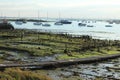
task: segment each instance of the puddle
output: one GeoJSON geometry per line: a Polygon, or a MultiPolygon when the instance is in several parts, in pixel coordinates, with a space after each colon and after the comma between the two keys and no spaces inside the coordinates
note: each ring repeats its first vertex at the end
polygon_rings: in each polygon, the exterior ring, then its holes
{"type": "Polygon", "coordinates": [[[46,61],[55,61],[58,56],[63,55],[61,54],[57,54],[49,56],[41,57],[33,57],[28,54],[30,53],[20,51],[16,51],[6,50],[0,50],[0,57],[4,57],[6,59],[4,60],[11,61],[19,61],[23,62],[32,63],[36,62],[37,64],[37,62],[46,61]]]}
{"type": "Polygon", "coordinates": [[[62,55],[63,54],[54,54],[56,55],[42,57],[25,57],[20,60],[24,62],[30,62],[28,63],[35,62],[48,61],[55,61],[58,56],[62,55]]]}

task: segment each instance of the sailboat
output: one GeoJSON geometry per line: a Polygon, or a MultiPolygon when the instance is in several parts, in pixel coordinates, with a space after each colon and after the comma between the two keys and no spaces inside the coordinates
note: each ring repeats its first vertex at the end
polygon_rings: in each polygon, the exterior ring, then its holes
{"type": "Polygon", "coordinates": [[[59,14],[59,21],[55,22],[54,25],[62,25],[64,24],[60,22],[60,12],[59,14]]]}
{"type": "Polygon", "coordinates": [[[105,25],[105,27],[112,27],[112,25],[105,25]]]}
{"type": "Polygon", "coordinates": [[[24,23],[18,20],[14,22],[18,25],[22,25],[24,23]]]}
{"type": "Polygon", "coordinates": [[[59,20],[57,23],[56,21],[54,25],[63,25],[63,22],[62,24],[59,20]]]}
{"type": "Polygon", "coordinates": [[[63,24],[70,24],[73,23],[67,20],[61,20],[60,22],[63,24]]]}
{"type": "MultiPolygon", "coordinates": [[[[24,23],[18,19],[15,21],[15,24],[20,25],[22,25],[24,23]]],[[[18,18],[20,18],[20,11],[18,14],[18,18]]]]}
{"type": "Polygon", "coordinates": [[[42,25],[42,24],[39,19],[39,10],[38,12],[38,21],[33,23],[35,25],[42,25]]]}
{"type": "Polygon", "coordinates": [[[87,25],[87,27],[95,27],[92,25],[87,25]]]}
{"type": "Polygon", "coordinates": [[[86,26],[86,24],[84,23],[78,23],[78,26],[86,26]]]}
{"type": "Polygon", "coordinates": [[[43,24],[41,25],[47,27],[48,27],[52,26],[48,23],[48,12],[47,15],[47,22],[43,24]]]}
{"type": "Polygon", "coordinates": [[[41,25],[43,24],[39,21],[32,23],[35,25],[41,25]]]}

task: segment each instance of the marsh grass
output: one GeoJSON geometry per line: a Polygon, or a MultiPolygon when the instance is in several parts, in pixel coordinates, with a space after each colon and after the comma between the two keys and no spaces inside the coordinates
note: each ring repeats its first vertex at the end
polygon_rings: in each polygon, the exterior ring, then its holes
{"type": "Polygon", "coordinates": [[[64,59],[79,58],[83,58],[102,55],[114,54],[119,53],[120,48],[119,47],[120,41],[112,40],[107,40],[91,39],[93,38],[89,36],[73,37],[71,36],[73,35],[65,34],[57,34],[47,33],[37,32],[30,30],[14,30],[10,31],[1,31],[0,34],[0,48],[4,47],[4,49],[8,49],[12,51],[17,50],[25,52],[27,52],[32,56],[46,56],[56,54],[64,54],[60,56],[59,55],[57,59],[64,59]],[[8,36],[10,37],[5,37],[8,36]]]}
{"type": "Polygon", "coordinates": [[[25,70],[27,71],[24,70],[24,71],[18,68],[9,68],[5,69],[5,71],[1,72],[0,73],[0,80],[53,80],[51,78],[46,75],[40,74],[41,73],[37,73],[30,71],[25,70]]]}

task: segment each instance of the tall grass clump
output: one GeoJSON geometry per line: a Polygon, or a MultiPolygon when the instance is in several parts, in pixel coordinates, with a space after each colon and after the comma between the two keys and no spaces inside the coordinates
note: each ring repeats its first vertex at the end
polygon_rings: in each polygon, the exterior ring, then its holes
{"type": "Polygon", "coordinates": [[[45,75],[38,73],[37,73],[30,71],[24,71],[18,68],[10,68],[6,69],[4,70],[6,71],[0,72],[0,80],[53,80],[51,78],[45,75]]]}

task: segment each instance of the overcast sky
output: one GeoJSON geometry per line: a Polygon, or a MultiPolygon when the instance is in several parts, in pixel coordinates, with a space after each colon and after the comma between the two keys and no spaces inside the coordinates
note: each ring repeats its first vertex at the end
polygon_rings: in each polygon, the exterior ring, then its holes
{"type": "Polygon", "coordinates": [[[20,17],[37,17],[38,15],[38,11],[40,12],[40,16],[42,17],[46,17],[47,12],[48,12],[48,16],[51,17],[58,17],[59,13],[61,14],[61,17],[66,18],[100,18],[98,19],[103,18],[116,18],[114,19],[120,18],[120,0],[0,0],[0,15],[3,16],[18,17],[20,13],[20,17]]]}

